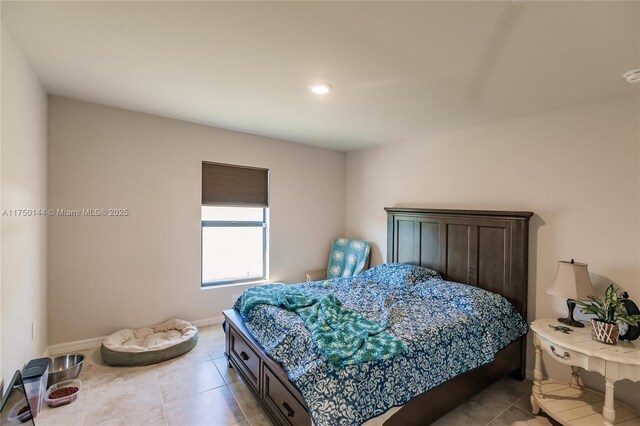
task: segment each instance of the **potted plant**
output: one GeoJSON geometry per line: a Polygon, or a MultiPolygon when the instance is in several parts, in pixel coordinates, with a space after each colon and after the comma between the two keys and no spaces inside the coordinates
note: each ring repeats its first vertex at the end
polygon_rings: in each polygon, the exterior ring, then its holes
{"type": "Polygon", "coordinates": [[[624,299],[620,297],[613,284],[606,289],[604,300],[593,296],[587,296],[591,301],[576,301],[576,303],[581,309],[582,313],[595,315],[597,318],[591,319],[592,329],[592,338],[593,340],[607,344],[615,345],[618,341],[619,331],[618,322],[622,322],[637,327],[640,322],[640,315],[629,315],[624,308],[624,299]]]}

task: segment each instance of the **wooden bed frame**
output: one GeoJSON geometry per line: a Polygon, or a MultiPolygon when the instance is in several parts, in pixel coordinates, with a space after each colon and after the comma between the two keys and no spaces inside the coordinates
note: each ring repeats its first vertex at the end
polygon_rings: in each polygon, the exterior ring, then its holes
{"type": "MultiPolygon", "coordinates": [[[[528,260],[528,222],[533,213],[524,212],[397,208],[385,208],[388,216],[388,247],[387,262],[408,263],[432,268],[440,272],[445,279],[476,286],[502,295],[511,301],[526,320],[528,260]]],[[[223,312],[228,325],[225,352],[229,367],[235,368],[275,424],[286,426],[309,426],[311,422],[304,400],[281,366],[267,355],[246,328],[238,312],[234,310],[228,310],[223,312]]],[[[493,362],[454,378],[414,398],[385,421],[384,426],[417,426],[431,423],[500,378],[509,374],[520,380],[524,379],[526,346],[524,336],[500,351],[493,362]]]]}

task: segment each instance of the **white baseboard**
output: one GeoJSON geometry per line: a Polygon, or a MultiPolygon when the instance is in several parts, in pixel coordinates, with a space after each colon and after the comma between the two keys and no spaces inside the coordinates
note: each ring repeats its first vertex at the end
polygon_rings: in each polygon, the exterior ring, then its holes
{"type": "Polygon", "coordinates": [[[190,322],[197,327],[204,327],[206,326],[222,324],[224,320],[224,316],[220,316],[218,317],[209,318],[191,321],[190,322]]]}
{"type": "MultiPolygon", "coordinates": [[[[71,353],[85,349],[90,349],[99,347],[108,336],[102,336],[93,338],[51,345],[45,349],[43,356],[48,357],[53,354],[71,353]]],[[[224,317],[222,316],[191,321],[190,322],[197,327],[204,327],[206,326],[222,324],[224,317]]]]}
{"type": "Polygon", "coordinates": [[[75,341],[52,345],[47,348],[48,354],[55,354],[70,353],[78,351],[85,349],[89,349],[101,346],[102,341],[108,336],[103,336],[99,337],[75,341]]]}
{"type": "Polygon", "coordinates": [[[526,379],[533,381],[534,380],[533,371],[534,370],[526,369],[525,374],[526,379]]]}

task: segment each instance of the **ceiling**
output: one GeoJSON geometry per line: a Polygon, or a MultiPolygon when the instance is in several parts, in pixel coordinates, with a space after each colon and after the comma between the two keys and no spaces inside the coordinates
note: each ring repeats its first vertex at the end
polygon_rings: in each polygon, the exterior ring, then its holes
{"type": "Polygon", "coordinates": [[[139,2],[2,2],[2,20],[50,94],[345,151],[398,141],[414,140],[431,134],[565,108],[593,101],[640,94],[640,84],[630,85],[620,76],[627,70],[640,67],[640,2],[526,2],[522,0],[505,2],[139,2]],[[335,89],[323,98],[312,94],[307,86],[314,81],[329,81],[335,89]]]}

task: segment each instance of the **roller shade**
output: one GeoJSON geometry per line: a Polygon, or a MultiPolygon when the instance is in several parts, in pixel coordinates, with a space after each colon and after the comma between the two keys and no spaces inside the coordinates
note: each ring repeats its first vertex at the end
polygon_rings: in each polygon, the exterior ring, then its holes
{"type": "Polygon", "coordinates": [[[269,192],[268,183],[268,169],[257,168],[225,164],[202,162],[202,204],[212,206],[220,205],[233,206],[268,207],[269,201],[268,196],[269,192]]]}

